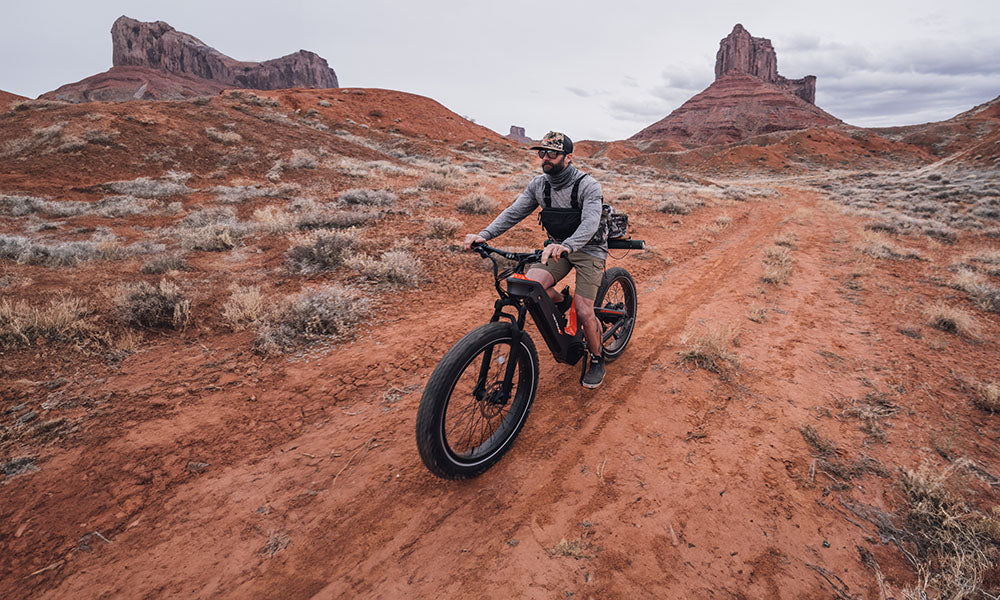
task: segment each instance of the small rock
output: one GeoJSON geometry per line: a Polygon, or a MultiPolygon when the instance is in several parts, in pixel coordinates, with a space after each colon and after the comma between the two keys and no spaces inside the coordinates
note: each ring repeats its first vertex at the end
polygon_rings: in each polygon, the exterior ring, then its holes
{"type": "Polygon", "coordinates": [[[185,468],[192,473],[200,473],[205,471],[209,465],[209,463],[198,462],[194,461],[190,461],[185,468]]]}
{"type": "Polygon", "coordinates": [[[37,413],[33,411],[30,411],[19,418],[17,422],[19,424],[25,424],[29,423],[34,420],[38,417],[37,413]]]}

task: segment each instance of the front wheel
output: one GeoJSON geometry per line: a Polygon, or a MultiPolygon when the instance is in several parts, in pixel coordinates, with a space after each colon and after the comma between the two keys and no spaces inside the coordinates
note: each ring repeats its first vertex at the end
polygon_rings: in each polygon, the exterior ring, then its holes
{"type": "Polygon", "coordinates": [[[600,324],[604,357],[609,363],[621,355],[629,342],[636,323],[637,303],[636,287],[633,279],[627,271],[619,266],[606,270],[595,298],[595,313],[600,324]]]}
{"type": "Polygon", "coordinates": [[[431,472],[442,478],[461,479],[477,476],[495,464],[512,445],[523,425],[531,408],[538,382],[538,356],[531,338],[522,332],[517,343],[513,341],[513,326],[508,323],[488,323],[468,333],[447,352],[435,369],[427,383],[417,412],[416,433],[418,449],[423,462],[431,472]],[[511,377],[507,386],[503,382],[509,373],[511,377]],[[509,369],[512,353],[515,364],[509,369]]]}

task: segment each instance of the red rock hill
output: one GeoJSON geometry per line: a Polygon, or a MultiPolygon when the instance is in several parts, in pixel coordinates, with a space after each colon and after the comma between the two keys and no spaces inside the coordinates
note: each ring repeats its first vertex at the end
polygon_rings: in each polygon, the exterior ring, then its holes
{"type": "Polygon", "coordinates": [[[686,147],[735,142],[757,134],[837,124],[840,120],[783,88],[767,83],[752,75],[733,73],[721,77],[703,91],[690,99],[665,118],[644,129],[629,139],[636,140],[666,140],[675,141],[686,147]]]}

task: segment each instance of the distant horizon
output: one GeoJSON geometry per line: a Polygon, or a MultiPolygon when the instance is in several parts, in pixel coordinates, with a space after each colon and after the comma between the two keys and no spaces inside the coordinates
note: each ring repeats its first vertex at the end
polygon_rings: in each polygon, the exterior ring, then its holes
{"type": "Polygon", "coordinates": [[[814,74],[817,78],[816,105],[847,124],[867,128],[909,126],[946,120],[1000,96],[1000,37],[1000,6],[982,1],[955,1],[945,9],[932,2],[841,3],[835,8],[802,7],[790,2],[772,3],[747,14],[747,6],[733,1],[686,9],[682,27],[668,7],[627,0],[611,12],[601,3],[587,0],[567,10],[516,0],[502,7],[472,5],[446,0],[399,6],[387,0],[374,0],[364,5],[293,0],[288,11],[275,12],[271,3],[220,1],[207,6],[188,0],[147,2],[140,5],[114,0],[97,0],[84,6],[66,2],[63,6],[13,5],[1,30],[0,49],[9,59],[0,64],[0,90],[31,98],[111,68],[110,26],[122,14],[141,21],[164,21],[236,60],[260,62],[307,49],[327,59],[343,87],[392,89],[431,98],[461,116],[506,136],[511,126],[524,127],[527,136],[538,140],[547,130],[562,130],[578,140],[622,141],[663,118],[712,83],[718,42],[740,22],[752,36],[770,39],[777,53],[779,74],[792,79],[814,74]],[[549,44],[551,22],[580,35],[549,44]]]}

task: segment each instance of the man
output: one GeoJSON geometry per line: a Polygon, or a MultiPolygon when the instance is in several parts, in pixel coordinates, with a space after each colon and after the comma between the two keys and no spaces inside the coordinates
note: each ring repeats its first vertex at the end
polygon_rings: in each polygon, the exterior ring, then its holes
{"type": "Polygon", "coordinates": [[[511,206],[506,209],[485,229],[478,234],[467,234],[463,245],[468,251],[473,243],[487,241],[500,235],[532,213],[537,207],[542,206],[541,220],[551,242],[542,252],[541,263],[532,265],[526,273],[527,278],[540,282],[560,310],[566,311],[573,301],[566,287],[561,294],[554,287],[572,269],[576,269],[575,306],[591,356],[581,385],[588,388],[597,388],[604,379],[605,367],[598,321],[594,312],[594,301],[603,276],[608,249],[606,237],[607,225],[602,220],[603,195],[600,183],[572,165],[573,141],[561,132],[550,132],[531,150],[537,150],[543,173],[532,180],[511,206]]]}

